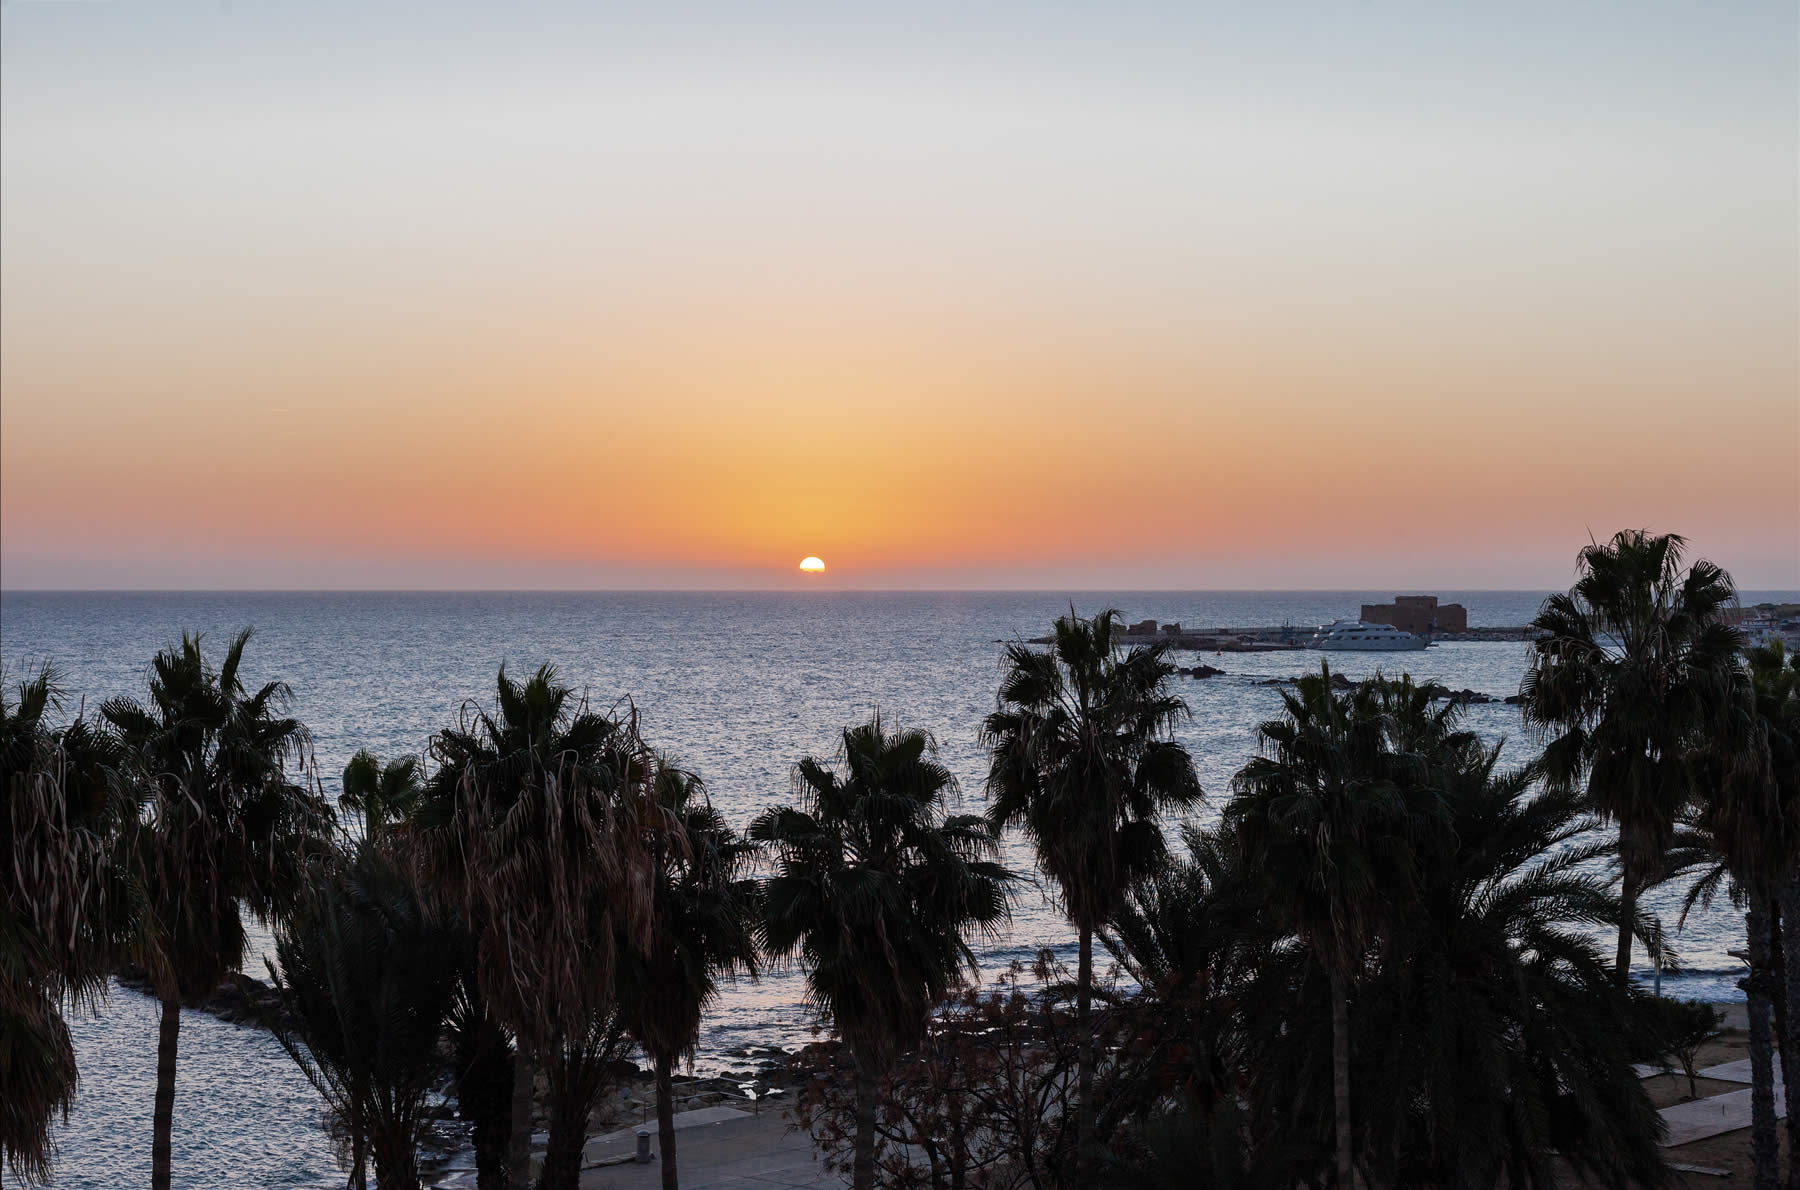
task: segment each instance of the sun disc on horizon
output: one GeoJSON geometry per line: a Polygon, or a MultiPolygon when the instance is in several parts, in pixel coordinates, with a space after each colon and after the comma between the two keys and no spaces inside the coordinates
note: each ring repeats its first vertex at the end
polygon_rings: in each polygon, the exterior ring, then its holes
{"type": "Polygon", "coordinates": [[[802,572],[811,574],[822,573],[826,569],[824,561],[816,556],[808,556],[799,563],[799,568],[802,572]]]}

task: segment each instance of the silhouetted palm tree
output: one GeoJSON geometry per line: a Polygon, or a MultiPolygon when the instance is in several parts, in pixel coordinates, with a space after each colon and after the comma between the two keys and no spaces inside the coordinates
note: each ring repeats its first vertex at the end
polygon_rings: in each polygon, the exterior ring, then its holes
{"type": "MultiPolygon", "coordinates": [[[[1106,1137],[1111,1159],[1102,1171],[1104,1184],[1290,1188],[1306,1182],[1313,1173],[1284,1123],[1293,1101],[1257,1120],[1245,1107],[1245,1090],[1253,1086],[1249,1031],[1287,1013],[1253,1003],[1254,995],[1268,996],[1263,973],[1278,965],[1288,939],[1266,911],[1259,883],[1232,831],[1187,825],[1182,832],[1187,852],[1136,884],[1099,937],[1140,991],[1137,1001],[1147,1021],[1130,1049],[1153,1057],[1134,1076],[1124,1073],[1106,1084],[1098,1131],[1106,1137]],[[1107,1128],[1109,1115],[1121,1121],[1116,1129],[1107,1128]]],[[[1282,994],[1283,1008],[1291,1007],[1291,993],[1282,994]]]]}
{"type": "Polygon", "coordinates": [[[648,862],[641,844],[645,825],[620,819],[642,799],[616,799],[618,788],[648,772],[647,756],[633,727],[590,710],[547,664],[521,684],[499,671],[493,711],[468,706],[460,723],[435,735],[430,748],[437,765],[413,820],[429,885],[459,911],[474,940],[480,1000],[516,1039],[508,1181],[515,1190],[527,1190],[531,1182],[530,1144],[535,1081],[540,1064],[605,1016],[613,998],[615,937],[642,938],[649,925],[648,862]]]}
{"type": "Polygon", "coordinates": [[[1532,626],[1544,634],[1532,644],[1532,661],[1521,688],[1523,718],[1550,737],[1544,755],[1547,776],[1561,787],[1584,788],[1591,807],[1619,831],[1621,888],[1615,971],[1620,982],[1627,980],[1637,902],[1641,891],[1660,874],[1680,816],[1695,796],[1695,755],[1724,741],[1750,742],[1727,721],[1741,704],[1740,635],[1719,616],[1736,598],[1729,574],[1703,559],[1682,570],[1684,538],[1624,530],[1605,543],[1592,543],[1580,553],[1580,575],[1571,590],[1546,599],[1532,626]]]}
{"type": "Polygon", "coordinates": [[[720,980],[742,970],[754,975],[758,963],[755,939],[756,884],[743,874],[756,846],[732,830],[707,798],[701,779],[662,757],[652,790],[659,806],[677,828],[646,839],[654,871],[654,911],[647,952],[625,946],[620,954],[619,988],[626,1021],[654,1065],[664,1190],[678,1188],[671,1074],[675,1062],[694,1051],[703,1013],[717,995],[720,980]]]}
{"type": "MultiPolygon", "coordinates": [[[[1787,845],[1787,878],[1776,887],[1782,931],[1784,985],[1777,993],[1785,997],[1785,1030],[1779,1051],[1783,1067],[1790,1154],[1800,1154],[1800,654],[1791,654],[1779,643],[1747,650],[1754,708],[1768,754],[1767,776],[1773,800],[1780,809],[1779,833],[1787,845]]],[[[1800,1190],[1800,1158],[1789,1157],[1788,1190],[1800,1190]]]]}
{"type": "Polygon", "coordinates": [[[1551,1155],[1559,1152],[1580,1178],[1611,1186],[1655,1186],[1668,1178],[1659,1149],[1660,1120],[1631,1067],[1652,1027],[1638,995],[1617,984],[1589,931],[1618,921],[1619,906],[1606,881],[1587,870],[1616,846],[1572,791],[1539,793],[1536,768],[1501,771],[1498,746],[1463,754],[1428,753],[1430,789],[1443,800],[1450,829],[1414,833],[1414,893],[1389,920],[1379,966],[1364,979],[1355,1026],[1358,1076],[1365,1088],[1404,1088],[1404,1095],[1365,1090],[1357,1112],[1365,1157],[1377,1184],[1428,1186],[1557,1186],[1551,1155]]]}
{"type": "Polygon", "coordinates": [[[1386,747],[1385,726],[1374,691],[1368,685],[1343,694],[1333,693],[1328,664],[1300,679],[1296,692],[1283,694],[1285,716],[1259,726],[1262,753],[1238,770],[1224,814],[1260,883],[1273,919],[1299,939],[1329,978],[1336,1176],[1340,1189],[1354,1185],[1349,1049],[1348,988],[1362,972],[1366,951],[1413,891],[1412,844],[1417,819],[1396,755],[1386,747]]]}
{"type": "Polygon", "coordinates": [[[366,1186],[366,1161],[371,1157],[381,1190],[417,1190],[416,1144],[426,1124],[426,1098],[440,1071],[438,1045],[455,980],[455,967],[443,960],[451,941],[448,929],[429,920],[416,890],[404,872],[370,840],[364,838],[345,862],[318,875],[300,905],[276,931],[278,965],[269,970],[293,1024],[277,1026],[276,1037],[323,1098],[351,1154],[351,1185],[366,1186]]]}
{"type": "MultiPolygon", "coordinates": [[[[1745,712],[1753,717],[1756,746],[1749,759],[1733,750],[1731,740],[1696,759],[1701,778],[1694,825],[1704,834],[1716,863],[1690,888],[1685,908],[1710,899],[1720,882],[1728,879],[1734,901],[1744,907],[1750,972],[1744,983],[1752,1067],[1753,1157],[1759,1186],[1779,1184],[1779,1155],[1774,1098],[1774,1040],[1770,1025],[1771,1008],[1784,1020],[1790,1036],[1782,1038],[1781,1056],[1786,1083],[1800,1076],[1800,1053],[1795,1053],[1791,969],[1771,947],[1778,931],[1785,946],[1800,920],[1800,913],[1787,913],[1783,898],[1800,868],[1800,776],[1795,727],[1800,726],[1800,672],[1789,665],[1780,644],[1770,649],[1751,649],[1747,655],[1750,684],[1745,712]]],[[[1800,1088],[1787,1088],[1789,1147],[1800,1153],[1800,1123],[1791,1117],[1800,1106],[1800,1088]]],[[[1791,1162],[1790,1184],[1800,1185],[1800,1161],[1791,1162]]]]}
{"type": "Polygon", "coordinates": [[[447,960],[454,962],[456,981],[445,1023],[452,1059],[452,1083],[460,1117],[469,1122],[471,1144],[475,1152],[478,1190],[503,1190],[507,1183],[507,1159],[511,1136],[511,1094],[513,1086],[514,1058],[506,1031],[488,1010],[481,996],[475,943],[458,915],[449,915],[454,941],[447,960]]]}
{"type": "Polygon", "coordinates": [[[772,850],[775,870],[764,886],[762,940],[769,955],[803,962],[812,1003],[829,1016],[855,1055],[858,1117],[852,1182],[858,1190],[872,1188],[877,1077],[923,1036],[928,1016],[975,960],[966,938],[971,931],[993,934],[1008,918],[1007,887],[1014,875],[994,861],[998,843],[980,816],[944,816],[944,803],[955,779],[938,761],[930,738],[919,731],[889,731],[877,715],[868,724],[844,730],[837,768],[809,755],[795,766],[795,787],[802,804],[772,808],[754,821],[749,835],[772,850]]]}
{"type": "Polygon", "coordinates": [[[389,825],[405,821],[416,809],[423,793],[418,757],[402,756],[383,765],[374,753],[365,749],[357,752],[343,770],[340,804],[341,810],[362,816],[364,839],[376,840],[389,825]]]}
{"type": "Polygon", "coordinates": [[[545,1159],[537,1184],[538,1190],[574,1190],[578,1186],[591,1115],[613,1076],[611,1068],[629,1054],[634,1046],[616,1000],[589,1021],[584,1035],[562,1040],[545,1062],[548,1125],[545,1159]]]}
{"type": "Polygon", "coordinates": [[[152,1187],[167,1190],[171,1175],[171,1135],[181,1002],[211,993],[228,973],[241,968],[246,945],[242,913],[247,907],[262,922],[276,918],[298,896],[309,855],[327,850],[332,813],[321,797],[288,777],[287,764],[302,760],[308,732],[299,721],[281,713],[291,694],[283,682],[247,690],[238,672],[251,633],[246,629],[231,640],[216,671],[205,656],[199,636],[184,636],[180,646],[160,652],[152,662],[147,702],[110,698],[101,710],[125,747],[124,762],[147,810],[129,831],[134,878],[143,884],[146,938],[141,954],[161,1004],[152,1160],[152,1187]]]}
{"type": "Polygon", "coordinates": [[[1479,761],[1483,751],[1479,735],[1463,726],[1464,704],[1428,684],[1419,684],[1407,673],[1391,679],[1379,674],[1366,684],[1374,698],[1374,708],[1380,720],[1389,750],[1418,757],[1430,767],[1441,770],[1479,761]]]}
{"type": "Polygon", "coordinates": [[[1162,863],[1166,852],[1158,815],[1194,806],[1203,795],[1190,755],[1172,736],[1173,726],[1188,714],[1186,704],[1167,689],[1173,670],[1164,644],[1117,649],[1118,613],[1108,609],[1087,620],[1071,614],[1057,619],[1048,651],[1017,643],[1008,647],[996,708],[985,720],[983,734],[990,751],[988,821],[998,831],[1013,825],[1022,827],[1035,846],[1040,867],[1057,885],[1064,909],[1078,932],[1077,1011],[1079,1031],[1077,1132],[1078,1178],[1091,1180],[1095,1165],[1093,1084],[1095,1061],[1092,1032],[1093,934],[1116,912],[1130,886],[1162,863]]]}
{"type": "Polygon", "coordinates": [[[0,695],[0,918],[0,1112],[0,1167],[29,1182],[49,1181],[54,1148],[50,1128],[55,1113],[71,1107],[79,1073],[63,1012],[66,1005],[90,1005],[104,993],[106,975],[132,927],[132,903],[115,848],[120,825],[135,814],[136,804],[115,778],[117,746],[113,737],[80,719],[57,730],[45,718],[63,704],[55,670],[46,665],[19,685],[16,701],[0,695]]]}
{"type": "Polygon", "coordinates": [[[1180,1172],[1197,1184],[1288,1186],[1346,1180],[1336,1154],[1343,1059],[1353,1063],[1358,1164],[1376,1184],[1403,1186],[1552,1186],[1559,1151],[1581,1179],[1616,1186],[1657,1184],[1667,1177],[1657,1148],[1658,1117],[1630,1067],[1651,1024],[1635,992],[1617,985],[1588,928],[1618,920],[1608,882],[1585,872],[1615,848],[1574,792],[1537,793],[1535,770],[1500,771],[1497,746],[1468,748],[1459,713],[1407,695],[1410,682],[1372,683],[1360,691],[1333,696],[1314,678],[1299,691],[1288,714],[1313,738],[1271,750],[1270,760],[1331,751],[1319,703],[1335,700],[1340,723],[1357,717],[1368,769],[1387,772],[1391,803],[1363,820],[1386,827],[1364,857],[1333,848],[1369,888],[1401,889],[1379,921],[1366,923],[1380,943],[1360,951],[1357,1008],[1340,1047],[1331,976],[1297,940],[1300,921],[1314,916],[1329,930],[1328,894],[1310,873],[1265,870],[1280,850],[1266,835],[1270,822],[1346,833],[1332,816],[1299,803],[1327,798],[1296,791],[1298,772],[1262,772],[1257,795],[1286,786],[1291,806],[1235,800],[1218,830],[1186,830],[1188,856],[1136,887],[1104,936],[1141,989],[1155,1027],[1136,1049],[1159,1057],[1141,1085],[1108,1085],[1128,1105],[1122,1185],[1135,1175],[1180,1172]],[[1265,822],[1248,832],[1239,817],[1247,811],[1265,822]],[[1396,740],[1411,740],[1415,750],[1393,755],[1396,740]],[[1301,886],[1291,899],[1280,894],[1279,882],[1301,886]],[[1136,1154],[1147,1140],[1153,1161],[1136,1154]]]}

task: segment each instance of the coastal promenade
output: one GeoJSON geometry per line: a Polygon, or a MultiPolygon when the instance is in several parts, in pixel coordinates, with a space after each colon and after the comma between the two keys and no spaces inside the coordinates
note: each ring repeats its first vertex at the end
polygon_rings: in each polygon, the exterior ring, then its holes
{"type": "MultiPolygon", "coordinates": [[[[677,1115],[678,1165],[682,1190],[773,1190],[777,1188],[843,1187],[849,1183],[847,1177],[830,1172],[816,1156],[810,1135],[792,1130],[792,1120],[785,1109],[772,1109],[759,1113],[728,1107],[716,1107],[677,1115]]],[[[653,1190],[661,1185],[660,1165],[656,1160],[643,1164],[630,1163],[603,1165],[585,1170],[580,1183],[585,1190],[653,1190]]],[[[629,1129],[593,1139],[584,1152],[590,1164],[629,1158],[636,1148],[636,1129],[629,1129]]],[[[651,1148],[657,1147],[652,1131],[651,1148]]]]}

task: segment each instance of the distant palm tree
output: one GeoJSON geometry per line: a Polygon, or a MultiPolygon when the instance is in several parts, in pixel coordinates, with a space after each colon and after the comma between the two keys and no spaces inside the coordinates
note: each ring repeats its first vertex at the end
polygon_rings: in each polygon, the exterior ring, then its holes
{"type": "Polygon", "coordinates": [[[1412,842],[1418,820],[1394,754],[1386,747],[1386,725],[1371,687],[1335,694],[1328,665],[1300,679],[1296,692],[1283,694],[1285,716],[1259,726],[1262,753],[1238,770],[1223,818],[1237,834],[1251,871],[1259,873],[1271,916],[1296,935],[1329,979],[1336,1176],[1340,1190],[1354,1186],[1350,1074],[1348,990],[1363,970],[1366,951],[1413,891],[1412,842]]]}
{"type": "Polygon", "coordinates": [[[988,820],[997,832],[1013,824],[1022,827],[1035,846],[1040,867],[1057,884],[1064,909],[1078,932],[1077,1011],[1078,1031],[1077,1179],[1091,1182],[1096,1162],[1095,1137],[1092,937],[1121,905],[1128,888],[1160,865],[1166,852],[1158,816],[1195,806],[1204,796],[1189,753],[1172,738],[1172,728],[1188,714],[1186,704],[1166,687],[1175,670],[1163,644],[1118,650],[1119,613],[1108,609],[1087,620],[1071,614],[1057,619],[1048,651],[1017,643],[1008,647],[996,708],[985,720],[983,734],[990,751],[988,820]]]}
{"type": "Polygon", "coordinates": [[[251,633],[246,629],[231,640],[217,669],[206,659],[199,636],[184,636],[180,646],[160,652],[152,661],[147,703],[119,697],[103,703],[102,715],[118,734],[125,751],[124,763],[147,810],[129,830],[134,876],[143,886],[146,937],[141,954],[161,1003],[152,1158],[152,1186],[167,1190],[171,1176],[171,1137],[181,1002],[211,993],[227,973],[240,969],[247,948],[242,913],[247,908],[261,921],[271,921],[295,903],[309,858],[327,850],[332,814],[321,797],[288,777],[287,764],[302,761],[308,734],[300,722],[281,713],[291,695],[285,683],[271,682],[251,691],[242,682],[239,669],[251,633]]]}
{"type": "Polygon", "coordinates": [[[1547,778],[1561,787],[1584,788],[1592,809],[1619,828],[1621,886],[1615,972],[1621,982],[1627,980],[1638,895],[1661,874],[1680,816],[1695,797],[1695,756],[1728,740],[1749,743],[1728,721],[1741,704],[1740,636],[1720,615],[1736,598],[1729,574],[1703,559],[1682,570],[1684,538],[1628,530],[1581,550],[1579,578],[1568,592],[1547,598],[1532,626],[1540,632],[1520,691],[1524,719],[1549,737],[1544,756],[1547,778]]]}
{"type": "Polygon", "coordinates": [[[443,960],[451,939],[447,928],[429,920],[416,888],[393,859],[365,838],[343,862],[320,874],[298,908],[276,931],[278,965],[269,968],[293,1026],[278,1025],[276,1037],[323,1098],[351,1154],[351,1186],[366,1187],[366,1164],[371,1158],[381,1190],[417,1190],[416,1145],[426,1125],[426,1099],[441,1069],[438,1046],[455,981],[455,968],[443,960]]]}
{"type": "Polygon", "coordinates": [[[390,825],[405,821],[417,808],[423,793],[419,760],[414,756],[404,756],[391,761],[384,766],[373,752],[365,749],[357,752],[343,770],[340,804],[342,810],[363,816],[364,839],[375,840],[390,825]]]}
{"type": "Polygon", "coordinates": [[[31,1183],[50,1179],[54,1149],[50,1128],[56,1111],[68,1112],[78,1083],[75,1057],[63,1013],[66,1004],[89,1005],[105,992],[105,978],[133,926],[132,902],[117,855],[118,828],[135,813],[135,803],[115,778],[117,746],[115,738],[80,719],[58,730],[45,717],[63,704],[56,672],[47,665],[19,684],[16,701],[0,695],[0,920],[0,1104],[0,1167],[31,1183]]]}
{"type": "Polygon", "coordinates": [[[943,815],[955,778],[938,760],[930,737],[913,730],[890,731],[879,717],[844,731],[837,768],[810,755],[795,765],[795,787],[802,804],[769,809],[752,823],[750,837],[772,850],[775,872],[764,885],[762,941],[770,956],[800,959],[807,970],[810,1000],[831,1018],[855,1057],[858,1109],[852,1181],[857,1190],[871,1190],[874,1177],[874,1123],[878,1076],[923,1036],[929,1015],[976,960],[966,938],[971,931],[995,933],[1008,918],[1008,886],[1014,875],[996,862],[997,840],[980,817],[943,815]]]}
{"type": "Polygon", "coordinates": [[[671,1075],[674,1062],[694,1051],[703,1013],[717,995],[720,980],[741,970],[754,975],[757,968],[755,925],[757,907],[756,884],[743,874],[756,846],[732,830],[707,798],[701,778],[660,757],[652,790],[658,805],[677,827],[646,839],[654,871],[654,917],[647,952],[629,946],[621,949],[619,984],[625,1019],[655,1068],[663,1190],[677,1190],[678,1183],[671,1075]]]}
{"type": "Polygon", "coordinates": [[[647,757],[634,728],[591,710],[560,679],[554,667],[545,664],[523,683],[499,671],[493,710],[466,707],[461,723],[435,735],[430,750],[437,763],[412,822],[429,886],[460,913],[474,940],[480,1001],[515,1037],[508,1181],[513,1190],[528,1190],[532,1180],[530,1144],[537,1071],[567,1043],[582,1039],[612,1005],[616,936],[641,940],[649,927],[648,862],[641,845],[644,825],[619,818],[637,799],[615,799],[618,788],[647,770],[647,757]]]}

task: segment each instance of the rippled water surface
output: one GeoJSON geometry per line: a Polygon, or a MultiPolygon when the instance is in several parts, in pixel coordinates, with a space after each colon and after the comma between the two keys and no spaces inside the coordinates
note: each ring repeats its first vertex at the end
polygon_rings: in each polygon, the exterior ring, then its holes
{"type": "MultiPolygon", "coordinates": [[[[979,806],[983,765],[977,733],[998,681],[1000,641],[1042,634],[1070,597],[1035,593],[813,593],[423,594],[6,593],[0,596],[0,648],[11,682],[25,666],[49,658],[91,708],[108,695],[140,693],[149,657],[185,629],[207,632],[217,649],[235,628],[256,627],[246,666],[248,680],[285,679],[313,733],[322,772],[335,775],[354,750],[369,746],[385,757],[416,750],[470,698],[487,698],[501,662],[522,670],[550,660],[601,706],[629,694],[640,710],[646,737],[704,775],[717,805],[740,827],[765,805],[790,797],[789,767],[803,753],[831,754],[838,729],[878,708],[893,720],[931,730],[961,782],[964,803],[979,806]]],[[[176,1109],[177,1185],[341,1186],[313,1091],[269,1036],[189,1012],[184,1018],[176,1109]]],[[[83,1080],[80,1100],[61,1138],[58,1186],[95,1187],[147,1183],[156,1034],[154,1006],[134,992],[116,991],[98,1017],[74,1022],[83,1080]]],[[[1279,710],[1279,689],[1257,683],[1317,665],[1317,653],[1207,655],[1224,676],[1180,683],[1194,716],[1182,730],[1215,806],[1252,747],[1255,724],[1279,710]]],[[[1201,626],[1317,625],[1392,595],[1357,592],[1076,594],[1078,611],[1115,605],[1129,616],[1201,626]]],[[[755,1044],[795,1044],[813,1035],[797,972],[780,971],[730,989],[706,1025],[700,1068],[740,1065],[728,1052],[755,1044]]],[[[1382,668],[1498,696],[1516,693],[1526,654],[1519,643],[1448,642],[1421,654],[1332,655],[1333,667],[1355,678],[1382,668]]],[[[1733,1000],[1739,923],[1722,906],[1693,918],[1677,943],[1691,973],[1665,983],[1665,992],[1733,1000]]],[[[1026,891],[1008,936],[982,954],[990,972],[1045,945],[1071,948],[1070,933],[1037,891],[1026,891]]],[[[1441,592],[1468,605],[1472,625],[1523,625],[1535,611],[1539,592],[1441,592]]],[[[1509,758],[1529,757],[1515,708],[1497,703],[1470,708],[1470,724],[1491,738],[1507,737],[1509,758]]],[[[1029,871],[1029,853],[1017,839],[1007,841],[1007,862],[1029,871]]],[[[1656,903],[1673,928],[1675,893],[1656,903]]],[[[1747,593],[1748,601],[1794,593],[1747,593]]]]}

